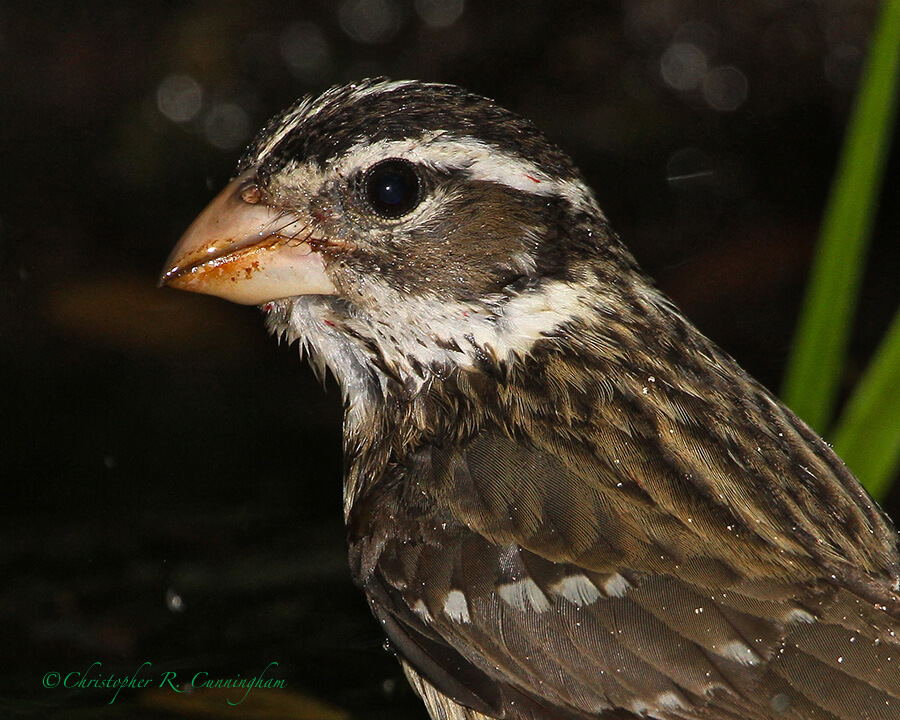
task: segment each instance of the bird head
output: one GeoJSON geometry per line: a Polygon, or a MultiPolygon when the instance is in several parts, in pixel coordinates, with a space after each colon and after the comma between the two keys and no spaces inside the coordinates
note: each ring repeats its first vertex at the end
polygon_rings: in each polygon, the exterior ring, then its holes
{"type": "Polygon", "coordinates": [[[442,368],[502,363],[530,352],[535,343],[579,315],[588,301],[585,289],[600,258],[611,258],[624,269],[634,264],[609,231],[597,204],[572,162],[532,124],[486,99],[450,85],[375,80],[334,88],[316,99],[306,98],[273,119],[250,146],[231,182],[189,228],[168,258],[161,282],[177,288],[216,295],[239,303],[263,305],[271,330],[303,342],[320,367],[328,365],[345,387],[354,370],[375,367],[384,376],[419,385],[442,368]]]}

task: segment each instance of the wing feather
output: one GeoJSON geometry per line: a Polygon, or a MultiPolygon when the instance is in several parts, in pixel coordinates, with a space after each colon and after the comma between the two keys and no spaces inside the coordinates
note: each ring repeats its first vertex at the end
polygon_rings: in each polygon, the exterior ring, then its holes
{"type": "MultiPolygon", "coordinates": [[[[461,450],[430,448],[409,465],[397,492],[429,497],[410,518],[408,534],[366,540],[356,550],[378,554],[365,588],[390,638],[419,682],[480,713],[503,718],[613,717],[612,712],[663,718],[758,718],[883,719],[900,717],[900,622],[824,573],[798,540],[773,547],[771,534],[756,534],[741,519],[728,515],[717,525],[695,513],[696,524],[645,501],[643,490],[630,492],[613,505],[607,469],[583,453],[567,463],[548,451],[496,432],[482,434],[461,450]],[[742,555],[755,545],[761,555],[747,563],[742,555]],[[724,527],[733,522],[740,532],[731,533],[724,527]]],[[[689,505],[690,485],[670,495],[670,508],[689,505]]],[[[400,496],[375,511],[389,514],[412,503],[400,496]]]]}

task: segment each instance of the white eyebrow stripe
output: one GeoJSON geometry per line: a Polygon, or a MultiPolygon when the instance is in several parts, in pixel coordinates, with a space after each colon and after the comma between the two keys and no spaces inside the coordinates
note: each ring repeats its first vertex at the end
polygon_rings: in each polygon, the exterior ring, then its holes
{"type": "Polygon", "coordinates": [[[255,150],[253,164],[257,164],[272,153],[282,140],[296,128],[298,124],[317,112],[321,106],[313,108],[314,102],[312,98],[306,98],[292,110],[291,110],[279,121],[278,125],[270,135],[265,138],[265,144],[255,150]]]}
{"type": "Polygon", "coordinates": [[[398,158],[442,169],[464,170],[475,180],[497,183],[513,189],[541,196],[559,195],[568,199],[575,205],[588,206],[599,212],[591,191],[578,179],[561,180],[548,175],[530,161],[509,154],[492,145],[472,137],[450,138],[439,132],[431,132],[417,137],[400,140],[383,140],[373,143],[362,141],[353,146],[333,167],[338,173],[345,176],[364,170],[385,159],[398,158]]]}
{"type": "Polygon", "coordinates": [[[297,128],[302,123],[308,122],[321,112],[333,104],[335,100],[343,94],[348,94],[342,102],[347,104],[356,102],[370,95],[384,92],[417,83],[415,81],[385,81],[356,87],[334,86],[318,96],[309,96],[304,98],[284,115],[271,135],[255,153],[256,163],[271,154],[283,139],[297,128]]]}
{"type": "Polygon", "coordinates": [[[379,82],[367,84],[354,88],[350,96],[350,102],[355,102],[364,98],[370,95],[384,93],[398,89],[406,86],[415,85],[420,85],[427,87],[433,84],[414,80],[388,80],[379,82]]]}

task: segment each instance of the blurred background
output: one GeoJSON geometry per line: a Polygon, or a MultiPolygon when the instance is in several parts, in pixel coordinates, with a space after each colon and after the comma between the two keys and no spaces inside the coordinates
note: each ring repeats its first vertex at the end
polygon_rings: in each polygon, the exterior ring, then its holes
{"type": "MultiPolygon", "coordinates": [[[[156,287],[156,277],[177,237],[227,179],[244,146],[267,118],[296,99],[338,83],[375,75],[459,83],[531,118],[575,158],[619,232],[662,287],[698,325],[770,388],[778,389],[820,220],[878,4],[869,0],[738,0],[722,3],[676,0],[475,2],[471,0],[255,0],[23,2],[0,2],[0,149],[6,190],[0,203],[0,477],[0,715],[71,717],[293,717],[424,718],[347,571],[340,505],[340,401],[333,382],[323,390],[293,349],[266,337],[258,311],[156,287]],[[97,661],[96,675],[129,675],[145,662],[144,678],[177,671],[180,683],[202,670],[212,677],[266,676],[285,679],[285,693],[256,690],[241,704],[163,690],[105,690],[44,688],[46,673],[84,671],[97,661]]],[[[900,303],[900,161],[894,148],[853,338],[846,388],[851,388],[900,303]]],[[[885,505],[900,517],[897,490],[885,505]]]]}

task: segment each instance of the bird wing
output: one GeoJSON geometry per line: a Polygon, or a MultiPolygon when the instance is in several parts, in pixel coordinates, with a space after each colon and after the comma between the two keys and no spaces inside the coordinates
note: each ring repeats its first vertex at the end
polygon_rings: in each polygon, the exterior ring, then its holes
{"type": "Polygon", "coordinates": [[[356,549],[372,606],[409,671],[459,704],[493,717],[549,718],[598,716],[616,709],[663,718],[900,718],[900,622],[886,607],[875,603],[849,579],[827,576],[802,546],[768,547],[754,559],[732,543],[727,532],[712,536],[703,525],[667,512],[636,489],[597,479],[608,471],[569,446],[563,455],[497,431],[483,432],[461,449],[422,448],[413,456],[396,488],[407,496],[395,504],[381,497],[374,512],[406,512],[406,531],[391,522],[388,536],[371,539],[356,549]],[[608,494],[622,492],[614,506],[608,494]]]}

